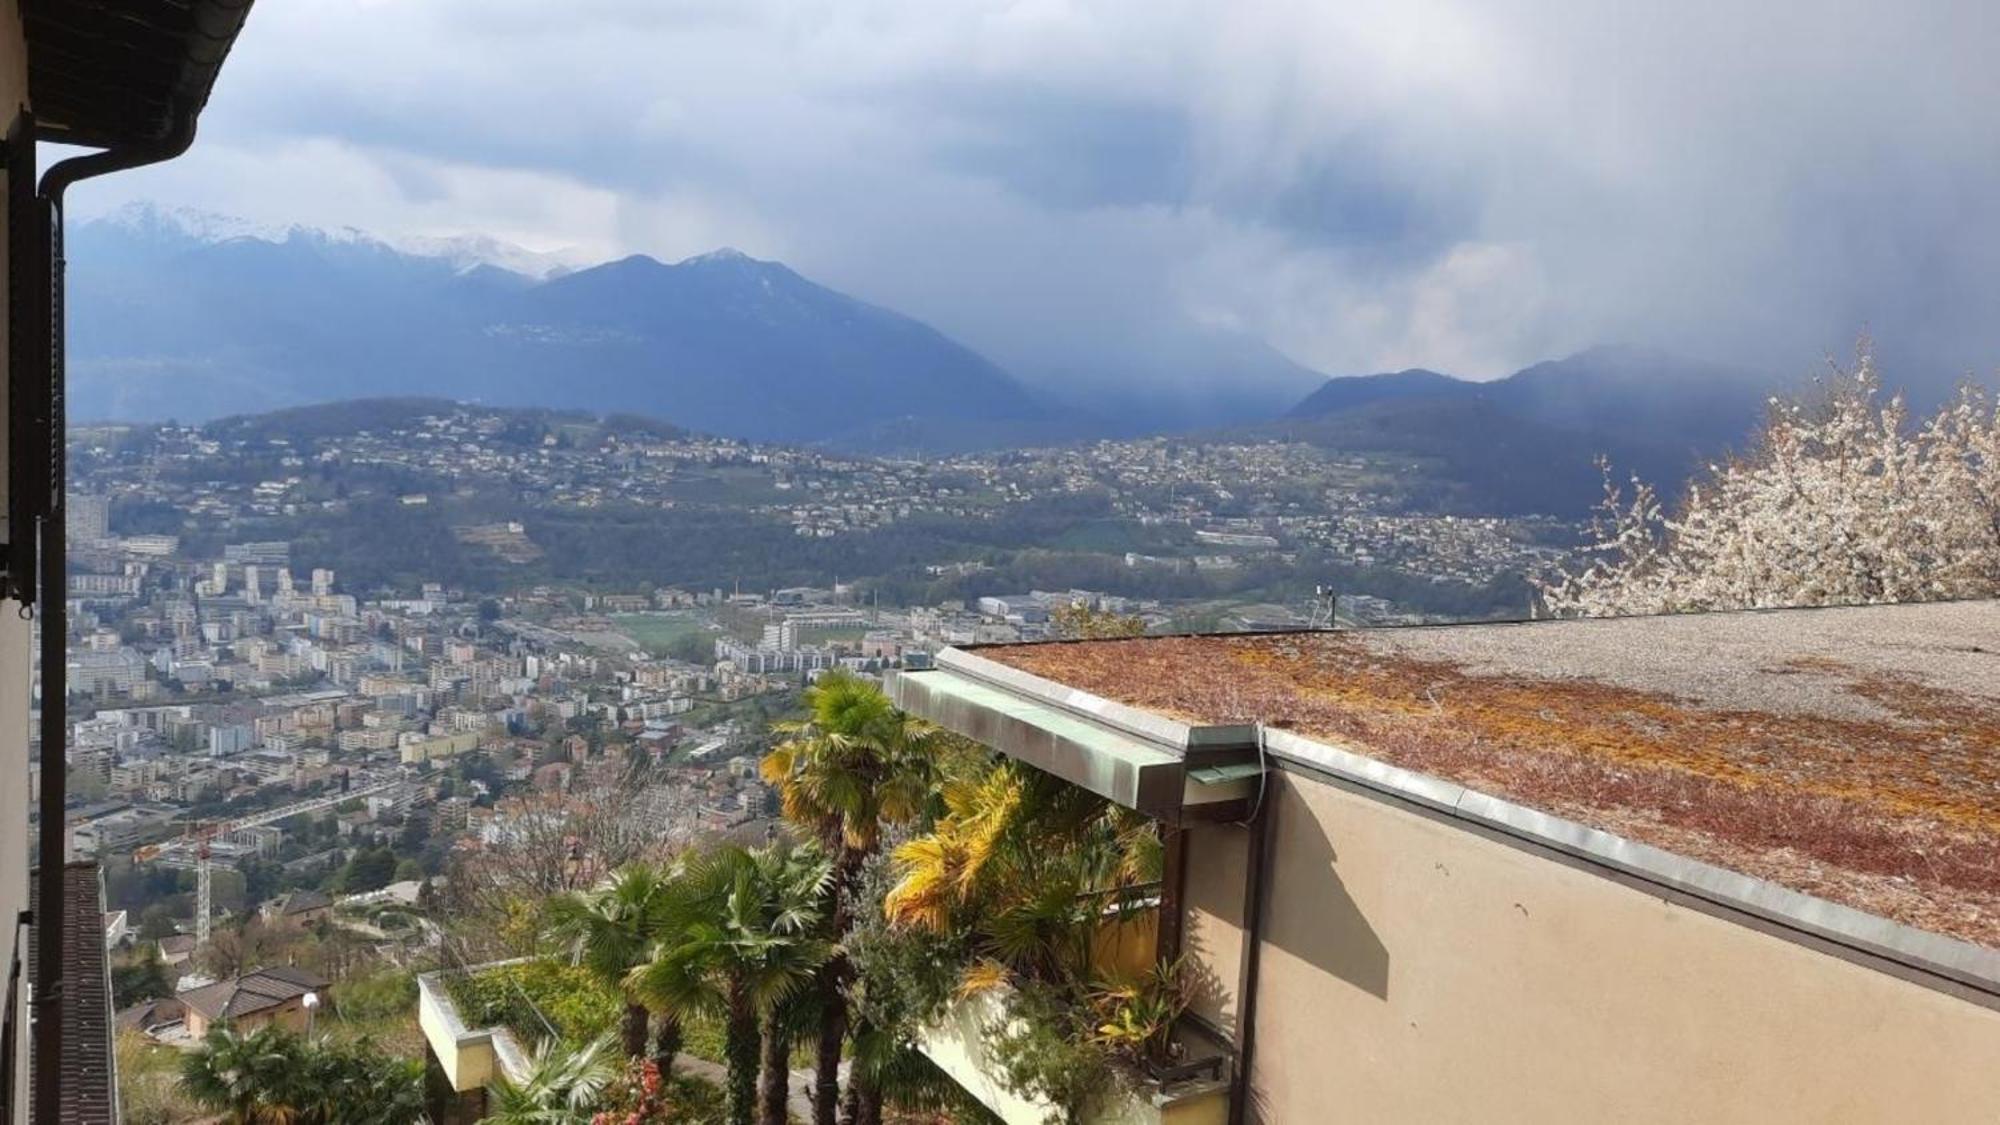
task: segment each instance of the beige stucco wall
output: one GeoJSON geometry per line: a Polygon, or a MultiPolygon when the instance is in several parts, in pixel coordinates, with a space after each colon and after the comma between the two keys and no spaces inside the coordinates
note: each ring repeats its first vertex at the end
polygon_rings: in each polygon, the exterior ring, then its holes
{"type": "MultiPolygon", "coordinates": [[[[1287,771],[1274,789],[1276,837],[1257,1006],[1252,1119],[1276,1125],[1306,1122],[1872,1122],[2000,1122],[2000,1012],[1647,894],[1594,874],[1287,771]]],[[[1193,853],[1191,877],[1205,861],[1193,853]]]]}
{"type": "Polygon", "coordinates": [[[496,1076],[496,1055],[491,1035],[468,1037],[440,982],[433,977],[420,978],[418,1019],[420,1027],[451,1088],[460,1092],[481,1089],[496,1076]]]}
{"type": "MultiPolygon", "coordinates": [[[[302,998],[293,998],[275,1007],[235,1017],[227,1023],[231,1030],[240,1035],[249,1035],[264,1027],[274,1024],[287,1031],[303,1034],[307,1029],[309,1020],[302,998]]],[[[213,1021],[191,1008],[186,1013],[185,1024],[190,1037],[198,1040],[205,1037],[213,1025],[213,1021]]]]}
{"type": "Polygon", "coordinates": [[[1189,858],[1183,886],[1185,928],[1183,946],[1191,988],[1189,1009],[1233,1040],[1236,1029],[1237,1011],[1236,999],[1243,947],[1242,921],[1250,831],[1237,825],[1195,825],[1185,829],[1185,844],[1189,858]]]}

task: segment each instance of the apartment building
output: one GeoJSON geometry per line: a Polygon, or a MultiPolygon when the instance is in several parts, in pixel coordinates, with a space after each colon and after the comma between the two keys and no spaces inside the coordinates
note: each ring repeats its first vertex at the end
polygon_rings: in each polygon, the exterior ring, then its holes
{"type": "MultiPolygon", "coordinates": [[[[67,560],[60,236],[67,190],[94,177],[172,158],[190,145],[198,115],[251,4],[243,0],[0,0],[0,103],[9,106],[0,179],[6,186],[6,219],[0,240],[8,268],[0,276],[5,378],[0,381],[0,498],[6,517],[0,613],[0,794],[0,916],[11,920],[0,943],[10,965],[0,1022],[0,1121],[41,1123],[117,1121],[99,872],[94,861],[69,859],[64,769],[40,769],[35,846],[30,849],[30,687],[36,626],[42,645],[41,748],[59,757],[65,744],[69,622],[65,600],[67,560]],[[74,147],[38,173],[37,143],[45,141],[74,147]]],[[[136,669],[81,669],[93,690],[130,682],[136,669]]],[[[122,544],[131,555],[172,553],[171,537],[139,537],[122,544]]],[[[105,513],[91,500],[81,513],[80,537],[102,538],[105,513]]]]}
{"type": "MultiPolygon", "coordinates": [[[[1217,1080],[1161,1085],[1130,1120],[1288,1123],[1422,1121],[1991,1122],[2000,1108],[2000,893],[1991,858],[2000,852],[2000,602],[1610,620],[1056,643],[943,651],[934,670],[897,673],[890,690],[905,709],[1160,821],[1167,848],[1158,955],[1186,959],[1191,1004],[1176,1033],[1190,1057],[1215,1056],[1217,1080]]],[[[1040,1113],[999,1091],[975,1047],[942,1031],[926,1049],[1012,1123],[1040,1113]]]]}

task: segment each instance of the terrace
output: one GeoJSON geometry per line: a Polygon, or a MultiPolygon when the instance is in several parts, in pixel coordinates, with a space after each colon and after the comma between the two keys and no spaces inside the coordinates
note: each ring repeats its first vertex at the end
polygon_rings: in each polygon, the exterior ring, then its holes
{"type": "MultiPolygon", "coordinates": [[[[1996,1034],[2000,978],[2000,602],[1976,602],[1636,619],[1082,641],[945,650],[933,670],[898,673],[889,689],[899,707],[1157,821],[1166,849],[1158,959],[1188,958],[1215,995],[1190,1005],[1176,1029],[1225,1053],[1230,1120],[1280,1120],[1334,1095],[1395,1115],[1468,1111],[1395,1077],[1450,1066],[1486,1073],[1494,1089],[1486,1109],[1620,1104],[1657,1077],[1656,1105],[1693,1105],[1670,1075],[1722,1048],[1742,1074],[1784,1040],[1800,1006],[1867,1004],[1923,1027],[1936,994],[1955,998],[1967,1045],[1996,1034]],[[1622,1036],[1644,1036],[1658,1061],[1636,1072],[1605,1064],[1546,1071],[1485,1039],[1501,1012],[1594,1051],[1622,1036]],[[1751,1034],[1718,982],[1736,978],[1769,994],[1770,1033],[1751,1034]],[[1805,973],[1789,1002],[1771,980],[1805,973]],[[1635,982],[1687,978],[1661,995],[1635,982]]],[[[1962,1068],[1925,1045],[1935,1033],[1877,1027],[1812,1059],[1771,1060],[1772,1076],[1829,1068],[1819,1094],[1885,1106],[1913,1096],[1963,1105],[1962,1068]],[[1833,1061],[1850,1048],[1880,1059],[1909,1051],[1910,1091],[1895,1094],[1833,1061]]],[[[992,1084],[993,1061],[963,1063],[925,1047],[975,1093],[992,1084]]],[[[1751,1113],[1755,1096],[1717,1101],[1751,1113]]]]}
{"type": "Polygon", "coordinates": [[[979,655],[1009,667],[1197,725],[1261,723],[1277,744],[1309,740],[1936,934],[2000,949],[2000,602],[1242,637],[1194,637],[985,649],[979,655]]]}
{"type": "Polygon", "coordinates": [[[504,1023],[487,1025],[475,1015],[470,1023],[452,995],[452,977],[435,972],[418,976],[418,1019],[450,1098],[439,1100],[440,1117],[476,1120],[485,1107],[485,1088],[501,1077],[521,1078],[527,1072],[527,1054],[513,1028],[504,1023]]]}

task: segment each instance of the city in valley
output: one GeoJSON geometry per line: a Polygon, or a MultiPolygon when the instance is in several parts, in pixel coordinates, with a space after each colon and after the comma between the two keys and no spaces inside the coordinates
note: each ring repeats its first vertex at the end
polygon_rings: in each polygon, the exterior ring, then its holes
{"type": "MultiPolygon", "coordinates": [[[[730,834],[761,842],[777,809],[754,764],[803,687],[824,670],[919,666],[940,647],[1056,636],[1050,614],[1075,605],[1159,632],[1524,612],[1526,578],[1564,559],[1578,528],[1557,518],[1427,514],[1409,496],[1422,467],[1267,440],[1142,439],[914,462],[696,436],[648,422],[422,402],[345,404],[206,425],[79,427],[71,438],[70,821],[75,850],[106,865],[112,937],[158,951],[177,987],[234,967],[193,953],[229,922],[297,935],[285,920],[326,918],[343,944],[404,961],[444,940],[417,904],[517,869],[553,812],[586,803],[659,841],[730,834]]],[[[588,885],[599,872],[553,870],[536,893],[588,885]]]]}

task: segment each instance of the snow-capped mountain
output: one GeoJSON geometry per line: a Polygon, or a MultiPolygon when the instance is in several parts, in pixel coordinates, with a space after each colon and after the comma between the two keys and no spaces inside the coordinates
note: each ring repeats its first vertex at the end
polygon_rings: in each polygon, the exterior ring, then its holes
{"type": "Polygon", "coordinates": [[[408,256],[440,260],[461,273],[487,266],[537,280],[545,280],[595,264],[588,254],[576,248],[534,250],[484,234],[422,234],[386,237],[350,226],[327,228],[297,224],[277,225],[191,208],[161,206],[141,200],[84,221],[84,225],[118,228],[148,237],[180,239],[208,245],[246,238],[278,245],[295,239],[326,244],[382,247],[408,256]]]}

